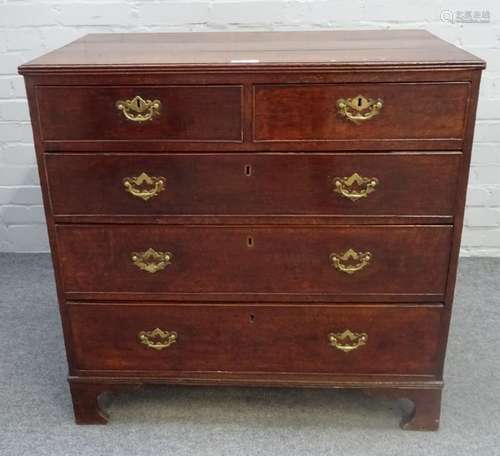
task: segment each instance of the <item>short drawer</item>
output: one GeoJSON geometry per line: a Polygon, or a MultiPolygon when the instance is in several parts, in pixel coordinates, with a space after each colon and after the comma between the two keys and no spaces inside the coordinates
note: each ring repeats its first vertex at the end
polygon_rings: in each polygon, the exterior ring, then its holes
{"type": "Polygon", "coordinates": [[[463,139],[469,90],[469,83],[465,82],[446,83],[392,83],[358,84],[256,85],[254,89],[255,120],[254,131],[254,141],[357,141],[356,147],[362,147],[363,141],[376,140],[382,141],[401,140],[463,139]]]}
{"type": "Polygon", "coordinates": [[[37,88],[37,99],[40,114],[42,140],[95,141],[104,140],[125,141],[129,140],[142,141],[241,141],[241,86],[118,86],[100,87],[78,86],[42,86],[37,88]]]}
{"type": "Polygon", "coordinates": [[[289,154],[168,154],[63,154],[45,154],[47,173],[52,207],[55,215],[297,215],[452,216],[456,191],[456,184],[461,158],[461,153],[423,153],[289,154]]]}
{"type": "Polygon", "coordinates": [[[355,374],[389,374],[434,375],[440,354],[439,343],[441,308],[424,306],[393,307],[387,306],[287,306],[277,307],[261,305],[142,305],[119,304],[107,305],[102,304],[70,304],[68,308],[74,368],[86,371],[165,371],[296,372],[355,374]]]}
{"type": "Polygon", "coordinates": [[[266,294],[271,299],[293,295],[307,295],[307,299],[322,298],[346,300],[353,296],[392,295],[416,294],[427,299],[441,300],[445,289],[452,230],[451,226],[346,226],[324,227],[203,226],[131,225],[57,225],[57,249],[65,292],[133,293],[137,294],[166,293],[187,297],[197,294],[215,294],[225,300],[232,294],[245,295],[266,294]]]}

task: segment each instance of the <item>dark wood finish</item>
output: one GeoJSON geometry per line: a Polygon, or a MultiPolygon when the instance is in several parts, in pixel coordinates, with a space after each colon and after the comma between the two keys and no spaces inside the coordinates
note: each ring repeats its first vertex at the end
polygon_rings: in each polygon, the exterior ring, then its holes
{"type": "Polygon", "coordinates": [[[20,67],[21,74],[30,74],[48,71],[82,71],[95,70],[105,72],[110,69],[126,72],[145,68],[151,71],[158,69],[189,70],[201,71],[206,67],[220,66],[221,71],[237,70],[245,72],[251,69],[262,71],[270,66],[306,68],[311,65],[347,66],[351,68],[414,67],[452,68],[469,67],[484,68],[484,61],[450,44],[423,30],[369,30],[359,31],[262,32],[145,34],[91,34],[20,67]]]}
{"type": "Polygon", "coordinates": [[[382,141],[416,139],[422,140],[435,139],[459,139],[463,137],[468,94],[470,84],[466,82],[456,83],[416,83],[336,84],[282,85],[257,85],[254,89],[254,141],[331,141],[334,148],[337,141],[354,140],[365,140],[382,141]],[[359,95],[375,100],[380,99],[384,102],[379,114],[359,125],[352,122],[339,114],[336,104],[339,99],[354,98],[359,95]]]}
{"type": "MultiPolygon", "coordinates": [[[[446,306],[444,317],[442,321],[441,341],[442,351],[442,361],[439,372],[441,379],[443,375],[445,357],[449,332],[449,328],[453,303],[458,264],[459,255],[465,208],[468,181],[471,158],[471,154],[478,99],[477,95],[469,101],[470,106],[467,121],[467,129],[469,133],[464,144],[465,158],[462,163],[459,175],[458,190],[456,194],[456,202],[454,232],[450,257],[450,263],[445,301],[446,306]]],[[[475,94],[479,93],[481,73],[477,72],[472,78],[472,86],[475,94]]]]}
{"type": "Polygon", "coordinates": [[[123,371],[161,372],[166,371],[190,372],[194,371],[219,372],[301,372],[308,373],[421,375],[435,370],[439,357],[438,337],[441,311],[441,307],[409,306],[289,306],[224,304],[207,306],[193,305],[137,305],[76,304],[72,303],[69,310],[75,370],[84,370],[98,376],[99,372],[114,370],[118,376],[123,371]],[[330,346],[328,339],[328,333],[342,333],[348,328],[355,332],[368,334],[367,344],[347,353],[330,346]],[[139,331],[157,329],[176,331],[178,335],[177,342],[160,351],[147,347],[138,340],[139,331]]]}
{"type": "Polygon", "coordinates": [[[75,383],[70,385],[76,424],[106,424],[108,420],[107,414],[102,410],[98,401],[100,395],[103,391],[103,386],[96,384],[83,384],[75,383]]]}
{"type": "Polygon", "coordinates": [[[55,224],[99,224],[103,223],[110,224],[144,224],[145,222],[157,224],[182,225],[222,225],[226,224],[235,225],[293,225],[305,226],[326,225],[344,225],[353,224],[361,226],[366,225],[389,224],[411,225],[432,224],[453,224],[454,215],[414,215],[410,214],[400,215],[359,215],[325,214],[319,215],[299,214],[295,215],[291,214],[283,215],[278,214],[258,215],[195,215],[191,214],[179,215],[160,214],[148,215],[131,214],[125,215],[98,215],[85,213],[72,215],[54,215],[55,224]]]}
{"type": "Polygon", "coordinates": [[[37,91],[37,101],[40,111],[40,120],[44,140],[63,140],[76,141],[80,140],[125,141],[129,140],[144,141],[159,140],[174,141],[241,141],[241,86],[168,86],[72,87],[41,86],[37,91]],[[116,108],[116,101],[131,99],[138,95],[144,99],[159,100],[161,104],[160,114],[148,122],[135,122],[128,119],[116,108]]]}
{"type": "Polygon", "coordinates": [[[380,396],[391,399],[405,399],[409,400],[414,404],[411,412],[405,413],[400,424],[402,429],[420,431],[438,430],[440,421],[442,388],[429,388],[423,389],[405,388],[383,389],[380,388],[376,389],[364,390],[369,396],[380,396]]]}
{"type": "MultiPolygon", "coordinates": [[[[243,385],[354,388],[394,398],[408,398],[416,405],[404,428],[434,430],[438,427],[443,371],[454,290],[480,76],[486,63],[422,30],[278,33],[250,33],[90,35],[19,68],[26,83],[66,347],[77,423],[105,423],[97,404],[98,395],[144,384],[243,385]],[[103,363],[132,362],[117,344],[99,343],[98,327],[120,342],[117,318],[131,327],[137,322],[154,322],[153,315],[181,315],[186,329],[228,326],[233,335],[224,352],[199,361],[214,367],[223,358],[228,371],[202,371],[195,357],[182,359],[196,370],[128,370],[103,363]],[[311,332],[328,320],[327,314],[351,326],[365,321],[373,335],[385,328],[416,339],[401,352],[376,337],[378,351],[370,355],[372,367],[364,357],[370,344],[346,355],[354,372],[317,371],[320,363],[305,350],[292,357],[283,347],[278,354],[269,349],[254,362],[269,361],[267,366],[293,366],[297,371],[243,370],[250,359],[233,359],[242,370],[231,370],[234,346],[249,352],[265,338],[242,342],[243,331],[254,331],[282,347],[276,327],[309,334],[302,341],[289,340],[293,347],[312,347],[316,335],[311,332]],[[166,168],[167,190],[149,204],[122,198],[121,173],[139,165],[166,168]],[[157,276],[122,268],[122,253],[150,240],[163,246],[165,240],[175,243],[175,262],[157,276]],[[346,240],[356,249],[375,248],[384,265],[373,266],[352,277],[341,276],[319,259],[324,249],[337,249],[346,240]],[[332,166],[348,175],[354,164],[363,173],[383,176],[378,190],[357,203],[335,199],[328,185],[332,166]],[[161,92],[167,123],[154,121],[140,126],[124,122],[115,107],[115,94],[127,99],[134,88],[147,98],[161,92]],[[365,96],[385,98],[381,114],[362,125],[351,125],[336,115],[335,98],[355,96],[354,90],[367,89],[365,96]],[[264,326],[242,320],[250,308],[269,317],[264,326]],[[99,358],[85,352],[85,369],[80,367],[82,348],[93,346],[106,356],[99,358]],[[243,176],[241,165],[252,164],[253,176],[243,176]],[[214,309],[223,309],[224,318],[209,317],[214,309]],[[74,330],[89,334],[75,341],[74,330]],[[254,246],[242,245],[252,235],[254,246]],[[425,346],[414,356],[404,354],[425,346]]],[[[204,348],[213,354],[221,348],[207,341],[204,348]]]]}
{"type": "Polygon", "coordinates": [[[145,154],[48,154],[45,157],[54,215],[100,215],[104,217],[111,215],[225,215],[289,215],[380,216],[452,216],[461,153],[433,153],[347,154],[319,154],[309,153],[289,155],[279,154],[177,154],[173,155],[145,154]],[[355,202],[335,192],[334,180],[338,177],[350,176],[355,172],[367,177],[376,177],[379,181],[375,191],[355,202]],[[136,176],[143,172],[166,179],[166,189],[146,202],[126,192],[122,182],[125,177],[136,176]],[[86,189],[86,198],[81,198],[81,188],[86,189]]]}
{"type": "Polygon", "coordinates": [[[348,301],[351,295],[435,294],[434,300],[443,300],[452,230],[447,226],[403,227],[399,226],[331,227],[302,228],[298,227],[164,226],[94,226],[61,225],[56,227],[60,263],[63,269],[62,281],[65,292],[134,293],[137,299],[151,293],[166,293],[187,294],[191,300],[197,293],[202,301],[205,294],[244,294],[248,293],[267,294],[334,295],[348,301]],[[144,252],[150,248],[171,252],[174,257],[171,264],[161,271],[149,273],[139,269],[131,260],[132,252],[144,252]],[[329,258],[331,253],[342,254],[350,248],[360,252],[371,252],[372,259],[366,268],[352,274],[333,269],[329,258]]]}
{"type": "Polygon", "coordinates": [[[107,424],[109,418],[106,412],[103,410],[99,401],[101,394],[106,393],[116,393],[140,388],[140,384],[135,385],[131,384],[88,383],[70,381],[70,387],[76,424],[87,424],[100,425],[107,424]]]}
{"type": "MultiPolygon", "coordinates": [[[[403,412],[403,417],[400,425],[402,429],[421,431],[437,430],[439,426],[441,402],[441,385],[427,382],[425,388],[409,381],[407,376],[403,385],[395,381],[378,382],[377,386],[367,389],[362,388],[366,381],[354,382],[354,376],[350,376],[350,382],[335,381],[331,377],[323,384],[320,375],[314,374],[313,376],[302,373],[300,377],[308,380],[301,387],[322,387],[326,385],[331,388],[344,388],[359,389],[369,396],[381,396],[388,399],[403,399],[410,400],[413,404],[413,409],[409,412],[403,412]]],[[[77,424],[98,425],[107,424],[109,417],[98,400],[103,393],[112,394],[139,389],[143,383],[137,383],[137,378],[133,377],[124,378],[88,377],[70,377],[69,382],[74,406],[75,420],[77,424]]],[[[154,384],[174,383],[188,385],[199,385],[189,374],[183,374],[182,377],[172,377],[164,376],[160,378],[149,377],[147,383],[154,384]]],[[[251,379],[253,385],[282,386],[279,382],[260,379],[253,374],[244,373],[240,381],[251,379]]],[[[202,384],[224,385],[223,381],[210,379],[209,374],[201,380],[202,384]]],[[[235,375],[231,374],[232,379],[227,384],[235,384],[235,375]]],[[[284,385],[288,385],[285,380],[284,385]]]]}

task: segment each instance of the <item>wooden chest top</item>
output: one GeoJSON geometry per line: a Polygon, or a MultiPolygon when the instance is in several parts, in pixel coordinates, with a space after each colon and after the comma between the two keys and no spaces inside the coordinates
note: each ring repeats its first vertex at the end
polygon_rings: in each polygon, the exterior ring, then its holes
{"type": "Polygon", "coordinates": [[[286,66],[333,68],[352,67],[412,67],[416,66],[437,67],[485,67],[484,61],[423,30],[368,31],[254,32],[172,33],[140,34],[90,34],[67,45],[20,67],[20,73],[29,73],[37,71],[107,69],[132,70],[142,66],[165,69],[170,67],[177,70],[203,66],[213,68],[221,67],[225,70],[262,69],[267,67],[286,66]]]}

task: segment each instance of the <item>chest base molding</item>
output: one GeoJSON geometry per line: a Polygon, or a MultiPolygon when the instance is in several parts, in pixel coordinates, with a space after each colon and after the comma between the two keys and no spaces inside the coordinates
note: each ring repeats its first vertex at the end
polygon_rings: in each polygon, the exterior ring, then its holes
{"type": "Polygon", "coordinates": [[[100,405],[99,396],[104,393],[119,394],[125,392],[136,391],[147,385],[154,385],[233,386],[291,387],[353,390],[371,397],[378,397],[389,400],[398,400],[402,415],[400,427],[405,430],[428,431],[437,431],[439,426],[443,383],[439,381],[395,378],[391,380],[367,380],[355,379],[343,380],[336,376],[313,375],[306,379],[303,374],[299,377],[287,374],[279,374],[251,377],[247,374],[241,375],[228,373],[222,374],[198,374],[194,375],[152,378],[76,377],[68,377],[72,397],[76,424],[99,425],[107,424],[109,417],[100,405]],[[409,412],[403,406],[402,400],[411,400],[412,406],[409,412]]]}

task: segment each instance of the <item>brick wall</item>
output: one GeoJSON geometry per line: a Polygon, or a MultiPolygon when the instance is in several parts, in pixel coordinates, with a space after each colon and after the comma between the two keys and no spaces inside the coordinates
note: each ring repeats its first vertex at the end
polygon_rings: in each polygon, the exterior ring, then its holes
{"type": "Polygon", "coordinates": [[[232,0],[97,1],[48,1],[0,0],[0,251],[35,252],[48,250],[40,192],[23,81],[15,72],[18,65],[90,32],[207,31],[234,30],[275,30],[352,28],[424,28],[451,42],[472,52],[487,60],[488,68],[483,77],[473,155],[473,165],[469,186],[462,253],[466,255],[500,255],[500,5],[498,1],[425,0],[404,2],[400,0],[352,0],[344,1],[322,0],[232,0]],[[489,11],[490,23],[465,23],[444,21],[451,13],[471,11],[489,11]]]}

